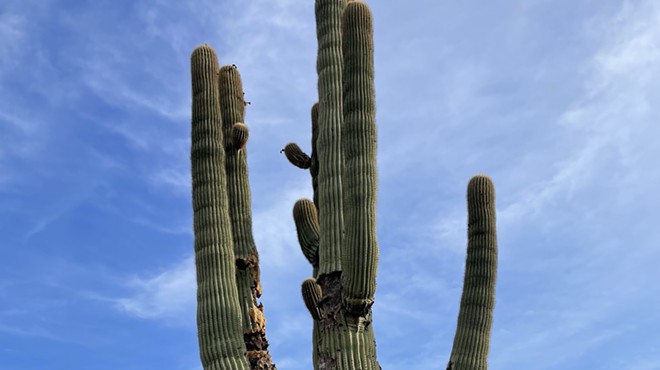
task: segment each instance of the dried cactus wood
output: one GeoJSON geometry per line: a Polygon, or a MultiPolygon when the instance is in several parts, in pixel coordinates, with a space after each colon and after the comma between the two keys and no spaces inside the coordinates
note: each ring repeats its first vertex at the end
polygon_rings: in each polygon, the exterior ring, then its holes
{"type": "Polygon", "coordinates": [[[468,238],[467,255],[462,296],[456,332],[449,362],[447,369],[456,370],[487,370],[490,338],[495,300],[495,290],[497,270],[497,250],[495,200],[495,193],[494,186],[490,178],[484,175],[476,175],[469,181],[467,192],[468,216],[468,238]]]}
{"type": "Polygon", "coordinates": [[[242,313],[243,333],[249,363],[252,369],[275,369],[268,348],[265,326],[266,322],[263,312],[263,305],[257,301],[262,294],[259,267],[259,258],[252,231],[251,196],[248,177],[246,141],[247,141],[247,126],[244,122],[245,106],[241,76],[235,64],[221,67],[219,75],[220,103],[222,122],[224,130],[224,146],[226,150],[225,160],[227,180],[227,192],[229,203],[229,213],[232,229],[232,238],[236,263],[237,286],[242,313]]]}
{"type": "Polygon", "coordinates": [[[219,70],[217,57],[211,47],[204,45],[194,50],[191,57],[192,91],[192,137],[191,154],[193,203],[198,307],[197,311],[198,337],[202,364],[205,370],[235,369],[244,370],[249,369],[241,324],[241,310],[236,286],[235,265],[231,227],[229,216],[224,151],[217,78],[219,70]]]}

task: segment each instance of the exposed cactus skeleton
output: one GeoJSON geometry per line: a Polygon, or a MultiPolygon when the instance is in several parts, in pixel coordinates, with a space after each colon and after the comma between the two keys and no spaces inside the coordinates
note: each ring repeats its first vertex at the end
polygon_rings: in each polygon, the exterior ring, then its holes
{"type": "MultiPolygon", "coordinates": [[[[378,260],[378,244],[376,238],[376,134],[372,15],[363,1],[316,0],[318,55],[317,65],[319,102],[312,107],[312,151],[310,157],[292,142],[283,150],[290,161],[298,167],[310,170],[315,200],[300,200],[294,205],[293,215],[302,252],[313,267],[313,276],[302,283],[302,297],[314,321],[312,356],[315,369],[361,370],[379,370],[372,318],[378,260]]],[[[205,44],[193,52],[191,62],[193,92],[192,149],[193,202],[198,293],[198,328],[201,359],[204,369],[275,369],[268,352],[263,307],[257,300],[261,295],[258,254],[253,240],[246,153],[248,129],[244,122],[245,104],[239,72],[235,65],[219,68],[216,54],[205,44]]],[[[495,192],[490,178],[478,174],[468,184],[468,249],[463,293],[455,338],[447,369],[458,370],[486,370],[487,366],[497,267],[497,247],[495,225],[495,192]]]]}

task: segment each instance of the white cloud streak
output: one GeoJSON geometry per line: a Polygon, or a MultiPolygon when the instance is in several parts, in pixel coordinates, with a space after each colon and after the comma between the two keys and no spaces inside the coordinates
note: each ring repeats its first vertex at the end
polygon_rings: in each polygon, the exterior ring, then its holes
{"type": "Polygon", "coordinates": [[[196,283],[194,257],[187,257],[170,269],[149,277],[135,277],[129,280],[128,285],[133,294],[128,297],[116,299],[115,302],[120,309],[130,315],[145,319],[160,319],[168,322],[189,323],[194,319],[196,283]]]}

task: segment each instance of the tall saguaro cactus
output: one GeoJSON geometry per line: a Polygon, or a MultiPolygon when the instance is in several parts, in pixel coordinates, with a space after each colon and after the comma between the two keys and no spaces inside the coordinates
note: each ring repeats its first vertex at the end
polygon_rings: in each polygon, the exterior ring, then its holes
{"type": "Polygon", "coordinates": [[[204,369],[275,369],[268,352],[263,307],[257,300],[261,295],[259,275],[258,255],[253,239],[245,143],[247,139],[247,126],[243,123],[245,106],[240,75],[234,66],[225,66],[219,69],[216,55],[212,48],[205,45],[197,48],[192,54],[191,65],[193,89],[192,146],[191,155],[193,183],[193,202],[195,233],[195,244],[198,292],[198,321],[200,350],[204,369]]]}
{"type": "MultiPolygon", "coordinates": [[[[314,200],[301,199],[294,205],[293,216],[302,253],[312,265],[312,276],[301,284],[302,297],[314,323],[312,356],[315,370],[379,370],[372,319],[379,251],[376,236],[377,169],[376,162],[377,140],[374,71],[373,19],[368,6],[362,0],[315,0],[317,42],[318,102],[312,108],[312,155],[305,154],[298,145],[290,143],[282,150],[291,163],[311,172],[314,200]]],[[[263,306],[257,302],[261,292],[258,255],[253,238],[245,144],[248,136],[241,79],[235,65],[218,68],[217,57],[209,46],[201,46],[194,51],[191,62],[193,85],[192,153],[193,201],[198,292],[198,323],[200,351],[204,369],[275,369],[267,349],[263,306]]],[[[468,185],[468,245],[463,291],[454,342],[447,370],[486,370],[495,294],[497,259],[494,186],[488,176],[476,175],[468,185]]]]}

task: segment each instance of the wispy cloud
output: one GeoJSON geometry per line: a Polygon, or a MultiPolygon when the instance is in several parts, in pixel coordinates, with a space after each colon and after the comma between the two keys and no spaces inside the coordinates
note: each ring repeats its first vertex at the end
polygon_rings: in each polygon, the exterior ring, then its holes
{"type": "Polygon", "coordinates": [[[195,316],[195,304],[196,276],[193,256],[184,259],[170,269],[157,274],[145,277],[133,277],[128,282],[128,288],[134,292],[130,296],[114,300],[117,306],[123,311],[130,315],[145,319],[160,319],[172,322],[182,322],[189,323],[195,316]]]}
{"type": "Polygon", "coordinates": [[[158,187],[165,186],[170,189],[175,193],[182,196],[191,196],[191,177],[188,169],[172,168],[164,168],[153,173],[150,178],[153,184],[158,187]]]}

